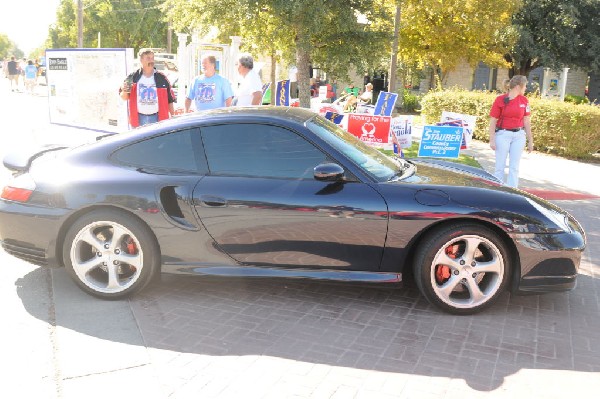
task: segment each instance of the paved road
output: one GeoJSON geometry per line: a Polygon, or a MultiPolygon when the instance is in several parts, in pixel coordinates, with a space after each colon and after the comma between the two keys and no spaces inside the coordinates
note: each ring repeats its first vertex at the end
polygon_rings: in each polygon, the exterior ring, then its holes
{"type": "MultiPolygon", "coordinates": [[[[166,277],[133,299],[121,301],[99,301],[78,290],[62,269],[41,269],[0,252],[0,291],[4,327],[0,331],[0,350],[6,370],[0,375],[0,396],[12,398],[127,398],[466,398],[478,397],[519,398],[596,398],[600,388],[600,199],[556,201],[580,220],[588,233],[589,244],[584,254],[577,289],[567,293],[520,297],[504,294],[495,306],[478,316],[457,317],[440,313],[427,304],[412,286],[402,290],[355,285],[285,280],[166,277]]],[[[0,105],[3,127],[0,137],[0,154],[11,146],[38,141],[83,141],[92,138],[93,134],[49,127],[43,95],[29,97],[20,93],[8,93],[0,83],[0,105]]],[[[598,195],[598,185],[589,184],[598,168],[533,153],[523,158],[523,185],[598,195]],[[560,171],[549,177],[547,169],[560,171]],[[572,167],[578,177],[568,176],[572,167]]],[[[487,161],[485,145],[471,149],[485,167],[487,161]]]]}

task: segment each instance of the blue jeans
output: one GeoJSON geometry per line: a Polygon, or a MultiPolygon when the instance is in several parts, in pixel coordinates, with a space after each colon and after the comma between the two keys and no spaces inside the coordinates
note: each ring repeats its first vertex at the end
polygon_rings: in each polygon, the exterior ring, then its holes
{"type": "Polygon", "coordinates": [[[495,168],[494,175],[496,177],[511,187],[518,187],[519,164],[526,142],[526,135],[524,129],[516,132],[505,130],[500,130],[496,132],[495,168]],[[505,168],[507,156],[509,159],[509,166],[508,177],[505,181],[505,168]]]}
{"type": "Polygon", "coordinates": [[[139,126],[143,126],[147,124],[158,122],[158,113],[150,115],[149,115],[138,113],[139,121],[139,126]]]}

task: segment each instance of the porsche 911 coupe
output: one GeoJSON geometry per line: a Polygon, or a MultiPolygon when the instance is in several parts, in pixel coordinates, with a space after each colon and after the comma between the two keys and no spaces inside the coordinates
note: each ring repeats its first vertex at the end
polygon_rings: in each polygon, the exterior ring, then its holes
{"type": "Polygon", "coordinates": [[[586,237],[579,223],[559,207],[522,191],[504,186],[484,170],[436,160],[392,158],[369,146],[327,120],[305,109],[265,107],[216,110],[177,117],[128,132],[99,138],[96,142],[72,148],[49,146],[36,151],[8,153],[3,163],[14,174],[2,191],[0,202],[0,239],[5,252],[35,264],[66,267],[74,282],[89,295],[115,300],[141,291],[159,272],[196,275],[285,277],[399,284],[410,275],[426,299],[445,312],[471,314],[490,306],[505,289],[517,294],[571,290],[574,286],[586,237]]]}

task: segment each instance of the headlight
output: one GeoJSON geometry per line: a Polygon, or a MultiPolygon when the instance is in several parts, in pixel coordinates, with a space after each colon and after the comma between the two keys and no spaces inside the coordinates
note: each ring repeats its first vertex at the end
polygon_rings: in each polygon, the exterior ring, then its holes
{"type": "Polygon", "coordinates": [[[555,210],[546,207],[529,198],[526,198],[529,203],[536,209],[563,230],[567,232],[572,232],[570,226],[569,228],[568,216],[555,210]]]}

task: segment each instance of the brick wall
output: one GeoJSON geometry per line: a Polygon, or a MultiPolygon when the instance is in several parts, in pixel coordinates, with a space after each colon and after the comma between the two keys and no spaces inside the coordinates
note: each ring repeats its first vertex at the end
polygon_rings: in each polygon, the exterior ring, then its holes
{"type": "Polygon", "coordinates": [[[465,61],[462,61],[452,70],[447,73],[447,75],[442,83],[444,88],[449,88],[457,86],[462,88],[471,89],[473,86],[474,69],[465,61]]]}

